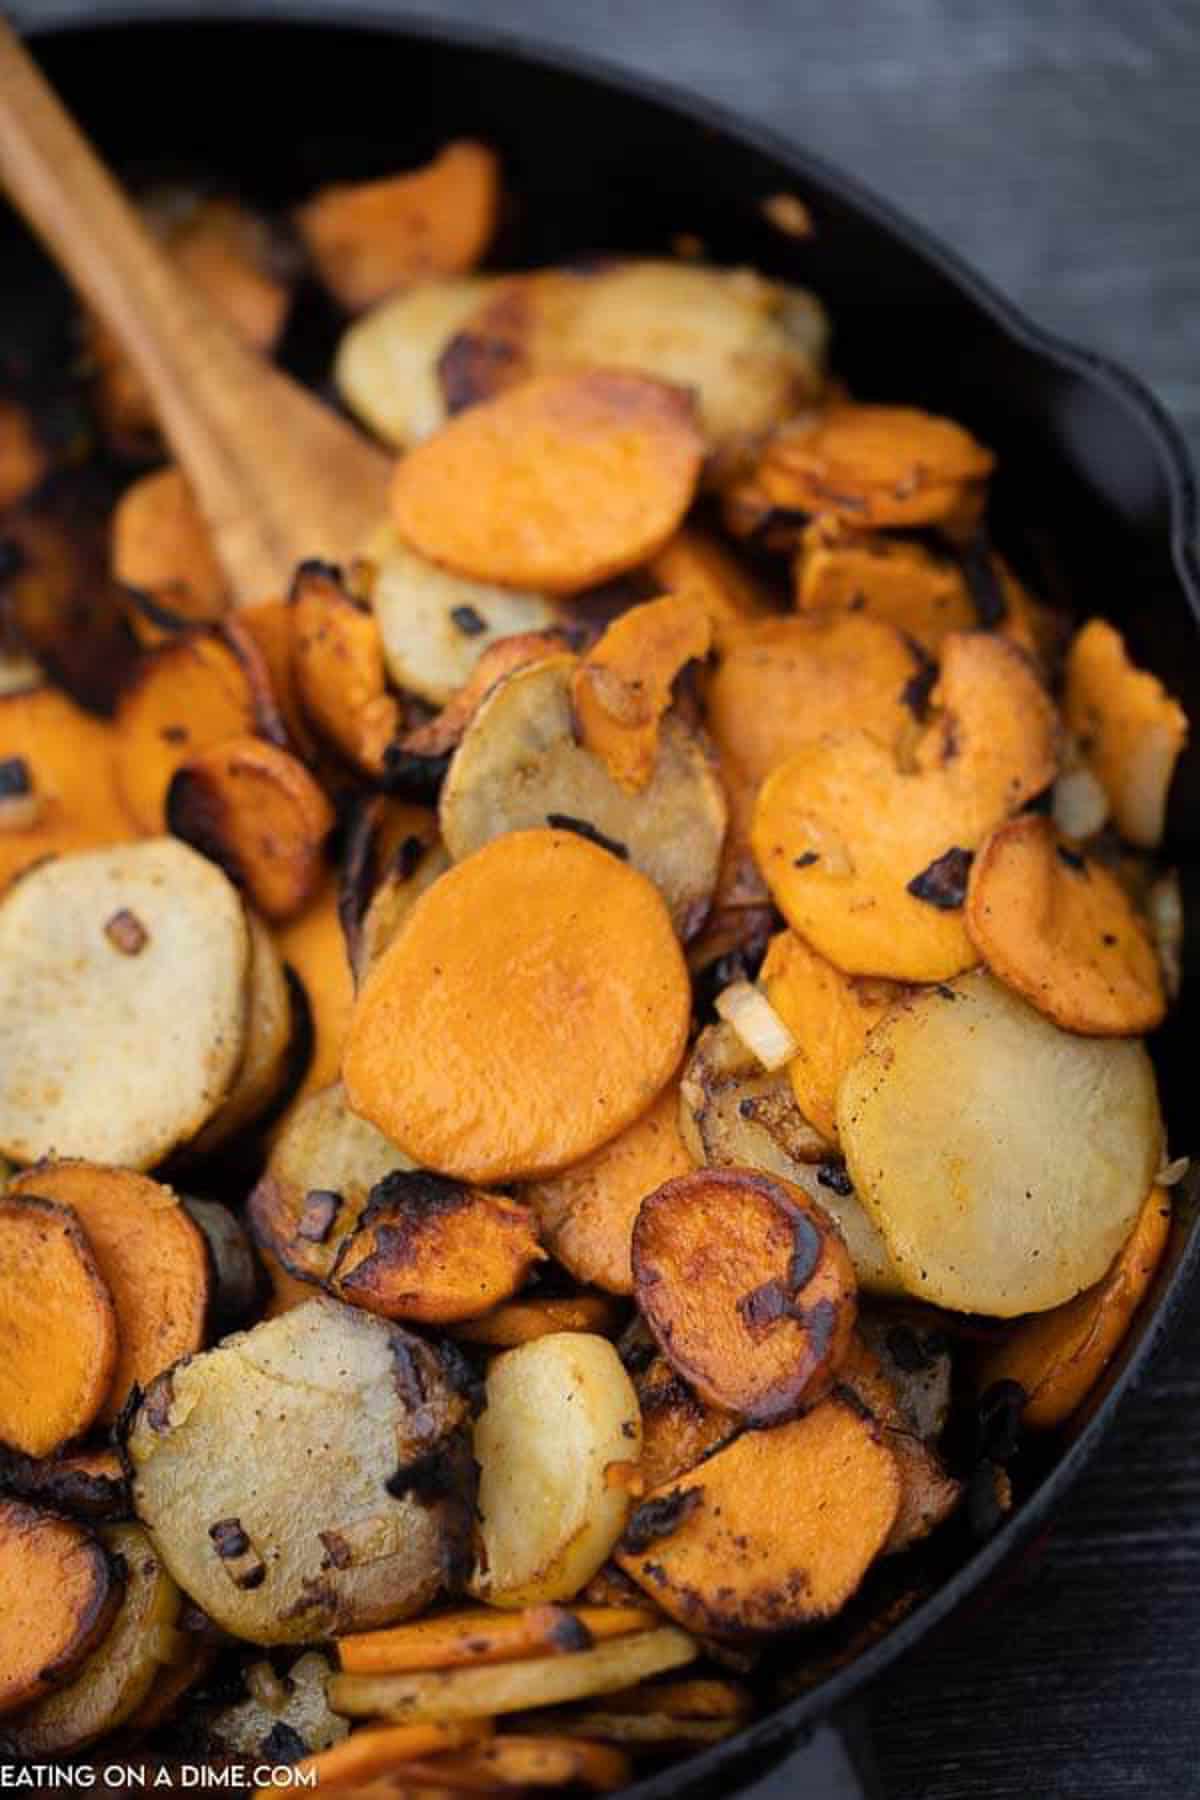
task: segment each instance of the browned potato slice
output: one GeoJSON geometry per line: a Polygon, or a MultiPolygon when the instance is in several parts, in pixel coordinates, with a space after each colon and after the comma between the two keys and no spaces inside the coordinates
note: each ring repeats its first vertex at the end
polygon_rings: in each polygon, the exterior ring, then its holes
{"type": "Polygon", "coordinates": [[[570,698],[577,659],[564,654],[515,672],[493,690],[472,720],[453,759],[441,796],[440,817],[445,845],[457,862],[503,833],[548,824],[579,830],[628,860],[660,888],[680,935],[691,936],[704,919],[715,883],[727,812],[721,785],[700,741],[672,714],[662,720],[659,755],[652,780],[640,794],[629,794],[613,781],[601,761],[577,742],[570,698]]]}
{"type": "Polygon", "coordinates": [[[693,1468],[713,1451],[733,1438],[742,1428],[742,1421],[733,1413],[703,1401],[677,1373],[660,1353],[634,1378],[642,1419],[642,1451],[638,1468],[647,1489],[662,1487],[693,1468]]]}
{"type": "Polygon", "coordinates": [[[233,1085],[217,1111],[188,1147],[193,1154],[206,1155],[226,1143],[262,1116],[285,1084],[290,1073],[297,1028],[296,1007],[276,943],[260,919],[247,910],[251,957],[247,977],[247,1020],[243,1055],[233,1085]]]}
{"type": "Polygon", "coordinates": [[[26,874],[0,904],[0,1150],[25,1163],[50,1154],[145,1169],[194,1135],[214,1113],[235,1079],[245,1040],[249,936],[241,901],[223,873],[175,839],[157,840],[61,857],[26,874]],[[149,1056],[169,1072],[169,1079],[147,1081],[149,1056]]]}
{"type": "Polygon", "coordinates": [[[108,1447],[73,1451],[65,1450],[47,1458],[30,1457],[7,1449],[0,1449],[0,1489],[65,1514],[90,1521],[113,1521],[130,1515],[128,1483],[118,1452],[108,1447]]]}
{"type": "Polygon", "coordinates": [[[449,341],[497,284],[493,279],[478,276],[424,282],[381,303],[351,325],[341,339],[335,360],[334,378],[343,401],[378,437],[400,450],[434,433],[448,416],[437,372],[438,358],[449,341]]]}
{"type": "Polygon", "coordinates": [[[936,1443],[946,1426],[950,1411],[953,1373],[949,1338],[936,1315],[922,1316],[920,1309],[885,1307],[860,1314],[857,1327],[858,1336],[879,1361],[908,1427],[920,1438],[936,1443]]]}
{"type": "Polygon", "coordinates": [[[16,1500],[0,1498],[0,1592],[5,1597],[0,1617],[0,1715],[31,1705],[71,1679],[85,1658],[105,1636],[120,1605],[123,1590],[118,1567],[87,1528],[16,1500]]]}
{"type": "Polygon", "coordinates": [[[1066,721],[1079,739],[1086,761],[1105,787],[1119,831],[1131,843],[1152,848],[1161,842],[1165,826],[1168,793],[1174,769],[1188,736],[1186,713],[1153,675],[1135,667],[1120,635],[1108,622],[1093,618],[1077,634],[1068,654],[1064,706],[1066,721]]]}
{"type": "Polygon", "coordinates": [[[335,1632],[363,1629],[422,1609],[459,1565],[466,1546],[473,1495],[464,1423],[468,1408],[436,1350],[394,1326],[331,1300],[318,1298],[169,1370],[147,1393],[128,1431],[135,1507],[183,1588],[225,1629],[256,1644],[303,1642],[335,1632]]]}
{"type": "Polygon", "coordinates": [[[833,1396],[799,1419],[770,1430],[746,1432],[675,1485],[654,1491],[634,1513],[616,1561],[661,1607],[687,1627],[718,1637],[777,1631],[830,1618],[847,1602],[886,1543],[900,1506],[901,1484],[895,1458],[881,1441],[877,1427],[856,1409],[833,1396]]]}
{"type": "Polygon", "coordinates": [[[671,1180],[644,1201],[634,1229],[632,1261],[638,1306],[669,1362],[706,1400],[762,1426],[794,1415],[808,1395],[818,1390],[846,1353],[856,1313],[856,1284],[852,1262],[834,1223],[798,1188],[747,1170],[702,1170],[671,1180]]]}
{"type": "Polygon", "coordinates": [[[1128,1235],[1162,1157],[1162,1130],[1153,1069],[1143,1045],[1132,1040],[1087,1038],[1065,1033],[983,971],[902,1001],[871,1033],[863,1054],[843,1079],[838,1106],[839,1131],[855,1187],[884,1235],[896,1269],[913,1294],[953,1309],[1005,1317],[1053,1308],[1100,1278],[1128,1235]]]}
{"type": "Polygon", "coordinates": [[[207,1735],[212,1751],[224,1756],[252,1758],[262,1762],[293,1762],[298,1756],[314,1754],[342,1741],[349,1733],[349,1725],[329,1708],[326,1686],[334,1668],[328,1658],[318,1651],[307,1651],[294,1660],[281,1677],[267,1660],[253,1663],[245,1670],[246,1698],[221,1708],[207,1722],[207,1735]]]}
{"type": "Polygon", "coordinates": [[[342,861],[338,909],[356,985],[361,984],[375,961],[392,939],[414,901],[449,867],[450,859],[440,840],[436,815],[428,809],[376,794],[361,804],[348,831],[342,861]]]}

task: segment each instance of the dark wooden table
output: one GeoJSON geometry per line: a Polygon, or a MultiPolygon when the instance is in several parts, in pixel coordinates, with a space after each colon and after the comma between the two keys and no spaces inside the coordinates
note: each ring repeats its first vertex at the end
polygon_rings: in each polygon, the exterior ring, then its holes
{"type": "MultiPolygon", "coordinates": [[[[1200,0],[602,0],[417,0],[413,10],[432,18],[485,22],[594,52],[694,88],[817,147],[933,227],[1044,323],[1119,358],[1143,376],[1180,420],[1200,458],[1200,0]]],[[[1100,1461],[1073,1494],[1043,1555],[989,1611],[919,1653],[878,1686],[869,1703],[875,1746],[887,1800],[1177,1800],[1200,1793],[1200,1376],[1200,1305],[1125,1412],[1100,1461]]],[[[21,0],[20,19],[52,16],[55,0],[21,0]]]]}

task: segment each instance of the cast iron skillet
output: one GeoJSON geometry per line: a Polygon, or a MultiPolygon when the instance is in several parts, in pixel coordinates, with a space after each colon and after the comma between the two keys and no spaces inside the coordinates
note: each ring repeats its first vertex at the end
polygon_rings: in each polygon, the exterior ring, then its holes
{"type": "MultiPolygon", "coordinates": [[[[333,0],[200,5],[198,22],[154,22],[154,5],[128,4],[100,14],[87,0],[66,0],[35,45],[50,75],[106,154],[132,177],[199,172],[268,206],[282,206],[328,178],[364,178],[425,157],[450,135],[475,133],[501,150],[514,205],[496,261],[538,264],[605,248],[661,253],[680,232],[696,233],[716,261],[748,263],[818,289],[834,317],[836,366],[864,396],[917,402],[963,420],[1000,454],[993,515],[998,541],[1043,593],[1116,619],[1140,661],[1157,671],[1200,721],[1200,569],[1196,483],[1177,432],[1145,390],[1121,369],[1041,332],[937,242],[814,156],[685,97],[566,55],[548,56],[498,37],[351,17],[333,0]],[[784,238],[764,221],[758,202],[781,189],[801,196],[817,227],[810,240],[784,238]]],[[[1196,1188],[1176,1189],[1177,1216],[1165,1265],[1128,1341],[1084,1415],[1050,1446],[1013,1464],[1019,1507],[987,1541],[948,1529],[922,1554],[885,1564],[835,1630],[778,1648],[763,1674],[769,1711],[735,1738],[635,1787],[637,1797],[729,1795],[794,1753],[777,1791],[830,1792],[800,1748],[849,1698],[983,1586],[1042,1528],[1151,1357],[1200,1257],[1196,1188]]],[[[26,238],[0,213],[0,348],[16,340],[47,355],[62,355],[69,312],[65,294],[26,238]]],[[[1188,1031],[1199,1008],[1194,980],[1155,1047],[1174,1144],[1188,1148],[1188,1031]]],[[[1173,848],[1187,875],[1200,841],[1200,752],[1177,777],[1171,810],[1173,848]]],[[[325,368],[337,321],[310,300],[285,346],[293,365],[315,376],[325,368]]]]}

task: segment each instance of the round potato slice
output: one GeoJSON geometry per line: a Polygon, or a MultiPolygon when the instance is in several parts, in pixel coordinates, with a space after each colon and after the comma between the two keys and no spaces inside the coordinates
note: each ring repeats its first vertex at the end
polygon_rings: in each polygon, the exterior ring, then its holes
{"type": "Polygon", "coordinates": [[[690,1019],[690,984],[663,900],[647,880],[616,857],[568,831],[527,831],[500,837],[448,871],[417,901],[360,991],[342,1063],[348,1103],[423,1166],[475,1183],[503,1182],[554,1173],[588,1155],[645,1111],[678,1067],[690,1019]]]}
{"type": "Polygon", "coordinates": [[[3,1647],[3,1668],[0,1677],[0,1715],[33,1703],[65,1683],[107,1632],[123,1596],[117,1567],[94,1535],[81,1525],[11,1499],[0,1499],[0,1643],[3,1647]]]}
{"type": "Polygon", "coordinates": [[[452,761],[441,796],[440,819],[446,847],[457,861],[507,832],[549,824],[573,828],[608,846],[648,877],[662,893],[681,937],[695,934],[707,913],[717,879],[726,821],[726,804],[720,780],[698,738],[671,714],[660,721],[658,756],[650,782],[638,793],[630,793],[612,778],[601,759],[578,743],[570,694],[579,659],[564,653],[513,673],[492,691],[471,722],[452,761]]]}
{"type": "Polygon", "coordinates": [[[159,839],[64,857],[29,872],[0,904],[0,1151],[25,1164],[53,1154],[146,1170],[193,1136],[214,1113],[235,1079],[245,1043],[249,933],[240,899],[224,874],[176,840],[159,839]]]}
{"type": "Polygon", "coordinates": [[[445,421],[447,412],[437,370],[438,359],[447,344],[497,284],[481,276],[423,282],[373,308],[347,330],[338,345],[333,377],[344,402],[377,436],[398,449],[408,448],[434,433],[445,421]]]}
{"type": "Polygon", "coordinates": [[[623,1531],[629,1502],[625,1486],[609,1479],[610,1465],[637,1462],[641,1441],[640,1416],[635,1392],[611,1343],[585,1333],[562,1332],[546,1336],[499,1356],[489,1368],[484,1409],[475,1429],[475,1454],[479,1464],[480,1562],[471,1583],[473,1592],[493,1605],[512,1608],[573,1598],[597,1572],[623,1531]]]}
{"type": "Polygon", "coordinates": [[[297,1034],[296,1007],[276,942],[260,918],[247,910],[247,922],[250,938],[250,960],[247,982],[248,1013],[244,1053],[233,1086],[208,1124],[190,1143],[191,1153],[204,1156],[226,1143],[263,1114],[287,1081],[297,1034]]]}
{"type": "Polygon", "coordinates": [[[899,1003],[878,1025],[843,1080],[838,1103],[839,1131],[854,1184],[888,1244],[896,1268],[912,1294],[952,1309],[1006,1317],[1053,1308],[1101,1278],[1130,1231],[1162,1157],[1162,1131],[1153,1068],[1141,1042],[1069,1036],[983,971],[899,1003]]]}
{"type": "Polygon", "coordinates": [[[464,413],[401,460],[392,489],[392,514],[401,538],[424,557],[480,581],[553,594],[578,591],[632,568],[658,551],[679,525],[695,494],[704,447],[691,398],[684,390],[629,372],[597,369],[538,378],[464,413]]]}
{"type": "Polygon", "coordinates": [[[0,689],[0,759],[5,795],[21,803],[21,813],[8,815],[0,832],[0,891],[27,869],[49,856],[104,844],[127,841],[137,833],[121,798],[116,781],[116,735],[110,722],[91,716],[55,687],[24,684],[14,689],[0,689]]]}
{"type": "Polygon", "coordinates": [[[163,1375],[146,1394],[128,1433],[135,1507],[180,1585],[225,1629],[256,1644],[302,1642],[395,1620],[426,1606],[457,1566],[466,1545],[473,1494],[464,1424],[468,1407],[433,1348],[385,1322],[331,1300],[317,1299],[231,1338],[163,1375]]]}

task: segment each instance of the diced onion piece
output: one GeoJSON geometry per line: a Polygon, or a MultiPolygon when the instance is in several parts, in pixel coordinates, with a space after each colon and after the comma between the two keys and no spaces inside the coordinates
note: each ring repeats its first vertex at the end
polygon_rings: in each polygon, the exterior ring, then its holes
{"type": "Polygon", "coordinates": [[[1179,1184],[1186,1176],[1190,1168],[1191,1158],[1182,1155],[1166,1162],[1155,1177],[1155,1185],[1168,1188],[1179,1184]]]}
{"type": "Polygon", "coordinates": [[[745,1045],[769,1073],[781,1068],[798,1053],[797,1041],[780,1016],[761,991],[748,981],[740,979],[724,989],[715,1002],[717,1012],[732,1028],[745,1045]]]}
{"type": "Polygon", "coordinates": [[[1102,785],[1090,768],[1082,765],[1065,771],[1057,778],[1052,790],[1052,807],[1054,822],[1064,836],[1076,841],[1086,840],[1100,831],[1106,822],[1109,814],[1108,798],[1102,785]]]}

